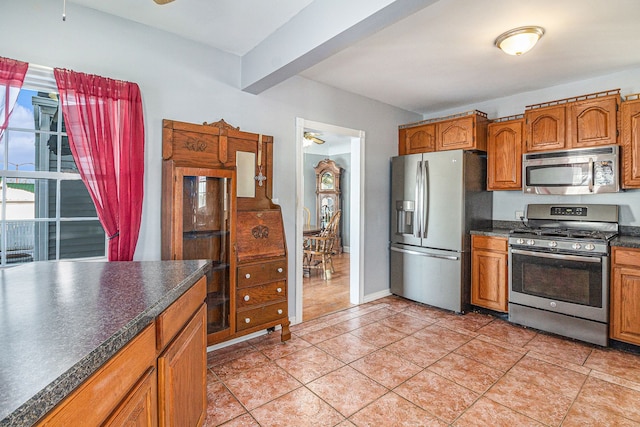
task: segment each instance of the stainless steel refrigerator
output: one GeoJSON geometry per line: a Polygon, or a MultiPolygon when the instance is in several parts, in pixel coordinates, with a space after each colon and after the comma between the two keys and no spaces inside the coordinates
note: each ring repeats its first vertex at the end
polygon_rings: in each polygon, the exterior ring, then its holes
{"type": "Polygon", "coordinates": [[[393,157],[391,163],[391,181],[390,288],[392,293],[419,302],[457,312],[466,312],[470,303],[470,230],[490,227],[492,214],[492,193],[486,191],[486,156],[479,153],[460,150],[453,150],[393,157]]]}

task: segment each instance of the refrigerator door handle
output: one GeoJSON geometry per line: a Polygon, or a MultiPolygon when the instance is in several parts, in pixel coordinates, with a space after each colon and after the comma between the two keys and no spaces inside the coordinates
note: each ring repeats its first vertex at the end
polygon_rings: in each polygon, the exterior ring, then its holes
{"type": "Polygon", "coordinates": [[[413,255],[417,255],[426,257],[442,259],[457,261],[460,258],[457,256],[452,256],[432,254],[421,252],[404,249],[397,248],[395,247],[391,247],[390,250],[392,251],[409,254],[413,255]]]}
{"type": "Polygon", "coordinates": [[[429,224],[429,189],[429,162],[425,160],[422,163],[422,185],[423,187],[421,193],[422,198],[421,209],[421,214],[420,219],[422,223],[421,225],[422,237],[425,238],[427,237],[429,224]]]}
{"type": "Polygon", "coordinates": [[[422,231],[421,226],[422,224],[420,219],[422,210],[421,208],[422,176],[422,161],[418,161],[416,171],[415,199],[415,216],[418,220],[414,222],[415,224],[414,236],[417,238],[421,238],[422,231]]]}

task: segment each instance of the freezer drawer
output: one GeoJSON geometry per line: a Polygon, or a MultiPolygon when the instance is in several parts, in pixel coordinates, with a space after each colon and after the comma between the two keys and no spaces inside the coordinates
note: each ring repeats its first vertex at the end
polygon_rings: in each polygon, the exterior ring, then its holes
{"type": "Polygon", "coordinates": [[[464,300],[465,299],[463,269],[465,253],[428,249],[403,245],[390,245],[390,288],[392,293],[421,303],[462,313],[466,308],[464,300]]]}

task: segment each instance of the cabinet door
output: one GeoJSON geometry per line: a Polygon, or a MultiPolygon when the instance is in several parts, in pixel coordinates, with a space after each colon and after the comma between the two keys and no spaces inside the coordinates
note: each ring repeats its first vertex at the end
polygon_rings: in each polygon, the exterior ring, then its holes
{"type": "Polygon", "coordinates": [[[640,345],[640,269],[627,267],[614,267],[612,272],[611,291],[610,337],[617,340],[623,341],[637,345],[640,345]]]}
{"type": "Polygon", "coordinates": [[[621,136],[622,150],[623,188],[640,188],[640,99],[622,103],[621,115],[622,129],[621,136]]]}
{"type": "Polygon", "coordinates": [[[522,188],[522,151],[524,119],[518,119],[505,122],[489,124],[488,129],[489,136],[488,138],[487,161],[488,190],[518,190],[522,188]]]}
{"type": "Polygon", "coordinates": [[[402,155],[412,154],[428,152],[432,152],[436,150],[436,124],[427,124],[410,128],[401,129],[399,143],[399,154],[402,155]]]}
{"type": "Polygon", "coordinates": [[[204,303],[193,317],[158,359],[158,402],[159,426],[202,426],[205,420],[207,403],[206,394],[206,347],[207,343],[205,326],[206,318],[206,308],[204,303]]]}
{"type": "Polygon", "coordinates": [[[465,117],[439,122],[438,121],[436,130],[437,134],[437,151],[460,149],[469,149],[474,148],[474,117],[472,116],[465,117]]]}
{"type": "Polygon", "coordinates": [[[540,151],[547,150],[564,149],[566,145],[566,105],[560,105],[529,110],[525,111],[526,131],[526,151],[540,151]]]}
{"type": "Polygon", "coordinates": [[[617,129],[618,95],[608,97],[598,98],[574,102],[568,105],[569,116],[568,125],[569,147],[574,148],[588,147],[602,145],[617,144],[617,129]]]}
{"type": "MultiPolygon", "coordinates": [[[[167,205],[163,202],[163,222],[170,216],[170,236],[163,236],[163,251],[167,242],[170,242],[171,253],[168,258],[163,253],[163,259],[209,259],[213,261],[212,271],[207,275],[207,302],[209,309],[208,332],[219,339],[229,335],[232,328],[231,322],[234,317],[231,312],[233,293],[230,288],[235,279],[235,257],[231,253],[235,236],[235,227],[233,219],[235,215],[235,172],[230,170],[180,167],[175,167],[170,169],[173,176],[171,190],[172,203],[167,205]]],[[[169,197],[169,193],[162,196],[169,197]]]]}
{"type": "MultiPolygon", "coordinates": [[[[507,270],[507,261],[508,257],[506,252],[491,251],[484,249],[477,249],[478,245],[474,244],[472,251],[472,271],[471,304],[502,312],[507,312],[508,308],[507,293],[508,295],[507,270]]],[[[501,247],[506,245],[506,239],[498,238],[488,238],[484,237],[483,240],[487,243],[489,247],[501,247]]]]}
{"type": "Polygon", "coordinates": [[[156,380],[155,369],[151,368],[147,373],[135,387],[120,407],[116,409],[111,417],[104,425],[106,427],[117,427],[121,426],[134,427],[152,427],[157,425],[157,415],[156,380]]]}

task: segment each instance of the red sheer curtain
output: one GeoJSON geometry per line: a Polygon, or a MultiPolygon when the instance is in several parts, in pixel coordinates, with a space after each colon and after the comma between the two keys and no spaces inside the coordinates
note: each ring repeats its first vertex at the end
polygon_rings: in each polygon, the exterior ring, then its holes
{"type": "Polygon", "coordinates": [[[110,261],[123,261],[132,260],[137,242],[140,227],[143,193],[144,153],[144,135],[143,116],[140,90],[136,84],[62,69],[53,69],[61,98],[62,108],[72,154],[82,177],[96,206],[98,216],[108,236],[109,242],[108,255],[110,261]]]}
{"type": "Polygon", "coordinates": [[[0,57],[0,140],[8,124],[8,121],[23,83],[28,67],[28,63],[2,57],[0,57]]]}

